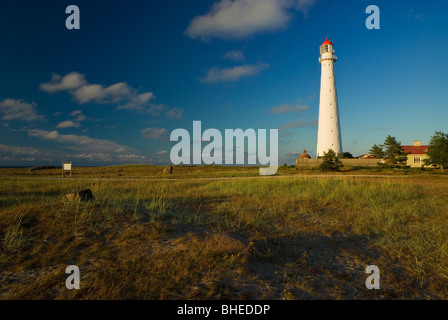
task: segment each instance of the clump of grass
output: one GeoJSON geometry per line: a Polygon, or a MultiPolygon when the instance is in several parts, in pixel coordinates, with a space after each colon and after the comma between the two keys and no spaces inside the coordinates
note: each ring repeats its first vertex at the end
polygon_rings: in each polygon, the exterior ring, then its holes
{"type": "Polygon", "coordinates": [[[5,253],[8,253],[17,251],[25,241],[23,234],[22,225],[23,220],[25,216],[30,209],[26,207],[20,206],[16,212],[13,221],[9,225],[4,232],[5,234],[4,239],[4,243],[3,248],[5,253]]]}

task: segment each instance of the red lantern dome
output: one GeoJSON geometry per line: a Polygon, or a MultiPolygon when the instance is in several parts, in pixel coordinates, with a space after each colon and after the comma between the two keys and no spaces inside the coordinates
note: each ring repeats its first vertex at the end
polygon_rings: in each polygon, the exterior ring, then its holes
{"type": "Polygon", "coordinates": [[[328,38],[326,38],[326,40],[321,44],[324,45],[328,45],[326,44],[333,45],[333,43],[332,42],[328,40],[328,38]]]}

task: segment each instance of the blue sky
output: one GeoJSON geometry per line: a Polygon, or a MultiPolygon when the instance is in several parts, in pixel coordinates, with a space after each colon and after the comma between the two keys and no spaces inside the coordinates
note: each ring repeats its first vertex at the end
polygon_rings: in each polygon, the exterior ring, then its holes
{"type": "Polygon", "coordinates": [[[0,53],[0,166],[17,165],[60,165],[61,161],[73,161],[75,165],[112,165],[130,163],[169,164],[169,151],[175,143],[169,141],[170,132],[180,127],[191,131],[193,120],[202,120],[202,129],[279,129],[279,162],[292,164],[303,149],[315,157],[320,83],[319,45],[328,37],[334,44],[338,61],[335,66],[342,134],[343,149],[356,156],[367,152],[373,144],[381,144],[389,133],[405,145],[419,139],[426,145],[435,131],[448,132],[448,94],[446,77],[448,69],[448,25],[446,21],[448,3],[439,1],[378,1],[274,0],[181,0],[123,1],[112,0],[34,1],[17,0],[0,2],[0,35],[3,44],[0,53]],[[369,30],[365,27],[366,7],[372,3],[380,8],[380,30],[369,30]],[[71,4],[78,5],[80,13],[80,30],[67,30],[65,8],[71,4]]]}

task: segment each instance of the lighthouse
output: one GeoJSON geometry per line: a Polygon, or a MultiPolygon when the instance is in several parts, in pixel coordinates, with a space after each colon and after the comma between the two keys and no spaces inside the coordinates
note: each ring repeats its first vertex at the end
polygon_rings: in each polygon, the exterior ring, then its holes
{"type": "Polygon", "coordinates": [[[330,148],[337,154],[342,152],[342,146],[340,125],[335,75],[334,69],[334,65],[337,60],[333,47],[333,43],[327,38],[320,47],[320,53],[319,62],[321,65],[321,86],[319,108],[318,133],[318,138],[316,156],[323,156],[330,148]]]}

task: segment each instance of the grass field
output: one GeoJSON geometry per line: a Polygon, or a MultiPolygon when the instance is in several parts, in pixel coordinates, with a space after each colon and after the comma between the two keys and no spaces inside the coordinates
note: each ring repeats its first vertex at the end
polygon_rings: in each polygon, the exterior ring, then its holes
{"type": "Polygon", "coordinates": [[[281,167],[276,177],[259,178],[257,168],[204,166],[194,167],[174,167],[174,175],[163,175],[159,166],[121,166],[96,168],[75,168],[72,179],[60,179],[60,169],[33,171],[26,169],[0,169],[0,299],[448,299],[448,176],[432,171],[383,171],[376,169],[347,168],[344,172],[329,176],[314,170],[298,170],[294,167],[281,167]],[[78,265],[81,272],[81,290],[67,290],[65,268],[69,265],[78,265]],[[377,265],[381,271],[380,290],[368,290],[365,285],[367,265],[377,265]],[[89,202],[70,202],[62,200],[65,194],[87,188],[92,190],[96,200],[89,202]]]}

